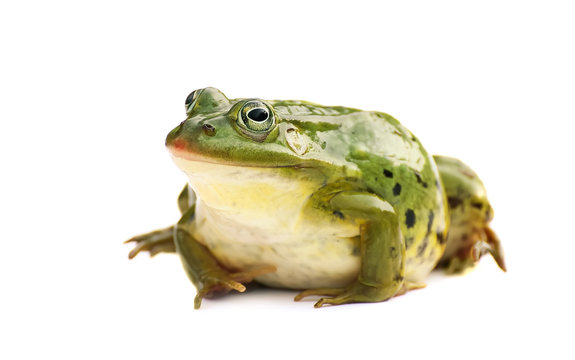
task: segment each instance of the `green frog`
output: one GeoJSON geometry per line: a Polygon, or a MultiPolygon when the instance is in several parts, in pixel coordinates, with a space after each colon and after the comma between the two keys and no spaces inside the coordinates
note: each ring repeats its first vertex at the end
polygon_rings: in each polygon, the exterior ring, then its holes
{"type": "Polygon", "coordinates": [[[458,160],[429,154],[414,135],[389,114],[336,106],[324,106],[306,101],[264,100],[255,98],[229,99],[216,88],[194,90],[185,101],[187,117],[167,135],[166,145],[176,165],[187,175],[188,181],[177,201],[182,217],[174,226],[134,237],[126,242],[135,242],[130,258],[145,250],[152,255],[162,252],[177,252],[185,270],[197,289],[194,307],[199,308],[203,299],[233,291],[244,292],[246,283],[253,281],[267,286],[301,290],[295,301],[311,296],[320,297],[314,307],[362,302],[380,302],[424,286],[423,280],[437,266],[445,267],[449,272],[461,272],[473,266],[483,254],[490,253],[501,268],[505,270],[500,242],[488,225],[493,215],[482,183],[472,170],[458,160]]]}

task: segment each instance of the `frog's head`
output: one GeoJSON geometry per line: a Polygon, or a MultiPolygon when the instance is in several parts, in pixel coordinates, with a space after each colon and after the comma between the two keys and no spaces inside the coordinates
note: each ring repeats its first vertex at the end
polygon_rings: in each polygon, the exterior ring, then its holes
{"type": "Polygon", "coordinates": [[[169,133],[166,140],[166,145],[174,158],[220,164],[256,167],[302,167],[311,166],[303,155],[313,146],[309,137],[302,135],[296,127],[280,118],[270,103],[259,99],[240,99],[230,100],[220,91],[214,88],[205,88],[191,92],[185,102],[187,118],[169,133]]]}

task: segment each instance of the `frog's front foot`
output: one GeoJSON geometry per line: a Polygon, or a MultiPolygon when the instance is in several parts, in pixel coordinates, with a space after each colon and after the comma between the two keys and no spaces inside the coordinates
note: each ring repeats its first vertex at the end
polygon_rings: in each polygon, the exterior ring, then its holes
{"type": "Polygon", "coordinates": [[[223,269],[213,270],[200,275],[197,286],[198,290],[194,302],[194,308],[199,310],[203,298],[212,298],[223,295],[233,290],[240,292],[244,292],[247,288],[242,284],[251,282],[255,277],[276,271],[276,267],[272,265],[264,265],[245,271],[230,273],[223,269]]]}
{"type": "Polygon", "coordinates": [[[294,299],[295,301],[299,301],[308,296],[330,296],[321,298],[314,305],[315,308],[319,308],[325,305],[339,305],[353,303],[380,302],[385,301],[394,296],[398,289],[393,290],[392,287],[369,285],[364,284],[357,280],[355,283],[345,288],[322,288],[306,290],[298,294],[294,299]]]}

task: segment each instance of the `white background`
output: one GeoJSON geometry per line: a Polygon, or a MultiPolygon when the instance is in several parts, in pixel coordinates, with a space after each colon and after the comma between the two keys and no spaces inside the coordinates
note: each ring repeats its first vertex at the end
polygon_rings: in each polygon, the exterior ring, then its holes
{"type": "Polygon", "coordinates": [[[465,358],[505,358],[516,355],[553,359],[573,358],[574,297],[572,293],[574,244],[573,217],[574,190],[572,124],[575,120],[575,13],[568,1],[438,1],[418,2],[311,1],[155,2],[5,1],[0,6],[0,153],[2,170],[0,192],[0,359],[113,359],[284,358],[465,358]],[[166,133],[184,119],[184,100],[192,89],[217,86],[231,98],[297,99],[383,111],[392,114],[420,138],[430,152],[460,157],[483,177],[496,214],[493,226],[503,240],[509,272],[501,273],[487,257],[474,272],[460,278],[433,274],[427,288],[384,303],[313,309],[313,302],[292,303],[293,291],[260,290],[204,303],[200,311],[193,310],[194,291],[174,255],[161,255],[151,260],[145,255],[129,262],[123,241],[133,235],[169,225],[177,220],[176,197],[185,180],[162,146],[166,133]]]}

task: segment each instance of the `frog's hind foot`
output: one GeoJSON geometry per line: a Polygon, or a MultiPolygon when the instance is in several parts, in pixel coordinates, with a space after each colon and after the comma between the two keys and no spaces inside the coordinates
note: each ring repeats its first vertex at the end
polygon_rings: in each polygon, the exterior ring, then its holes
{"type": "Polygon", "coordinates": [[[472,237],[473,241],[467,246],[460,249],[453,257],[449,258],[441,264],[445,269],[446,273],[451,274],[461,274],[474,267],[483,255],[489,253],[502,271],[507,272],[503,254],[503,250],[499,239],[495,233],[490,227],[487,226],[483,229],[475,233],[472,237]]]}
{"type": "Polygon", "coordinates": [[[129,259],[133,259],[138,254],[143,251],[147,251],[152,256],[162,252],[172,253],[175,252],[175,245],[173,240],[174,232],[174,227],[172,226],[167,228],[136,236],[124,242],[125,243],[135,243],[135,246],[128,255],[129,259]]]}
{"type": "Polygon", "coordinates": [[[487,226],[484,230],[486,237],[486,241],[481,243],[482,249],[474,254],[478,260],[481,255],[484,255],[481,251],[490,253],[501,270],[505,272],[507,271],[504,259],[503,251],[500,240],[496,234],[491,228],[487,226]]]}
{"type": "Polygon", "coordinates": [[[319,288],[317,289],[311,289],[300,292],[299,294],[295,296],[294,301],[300,301],[305,298],[311,296],[319,296],[321,297],[314,305],[315,308],[319,308],[326,304],[333,305],[337,305],[349,303],[353,301],[348,294],[345,294],[346,290],[345,288],[319,288]],[[330,296],[326,297],[323,296],[330,296]]]}

